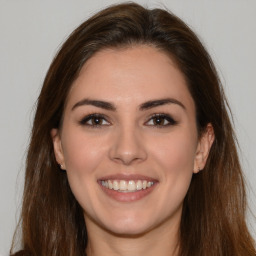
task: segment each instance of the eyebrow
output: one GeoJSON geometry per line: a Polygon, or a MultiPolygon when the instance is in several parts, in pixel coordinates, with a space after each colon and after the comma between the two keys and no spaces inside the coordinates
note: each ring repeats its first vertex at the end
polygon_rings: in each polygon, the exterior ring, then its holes
{"type": "Polygon", "coordinates": [[[185,110],[186,110],[185,106],[179,101],[175,99],[171,98],[163,98],[165,99],[160,99],[148,101],[140,105],[139,109],[141,110],[145,110],[150,109],[155,107],[164,105],[169,104],[176,104],[183,108],[185,110]]]}
{"type": "Polygon", "coordinates": [[[84,99],[80,101],[75,104],[72,108],[72,110],[73,110],[78,107],[80,106],[89,105],[90,105],[104,109],[109,110],[115,111],[116,109],[116,107],[111,103],[105,101],[97,100],[84,99]]]}
{"type": "MultiPolygon", "coordinates": [[[[174,104],[178,105],[184,109],[185,110],[186,110],[185,106],[179,101],[175,99],[171,98],[165,98],[163,99],[151,100],[141,104],[139,107],[139,111],[140,109],[141,111],[150,109],[156,107],[169,104],[174,104]]],[[[72,111],[79,106],[90,105],[100,108],[113,111],[116,111],[116,109],[115,105],[109,102],[104,101],[100,100],[93,100],[85,98],[80,101],[79,101],[72,107],[72,111]]]]}

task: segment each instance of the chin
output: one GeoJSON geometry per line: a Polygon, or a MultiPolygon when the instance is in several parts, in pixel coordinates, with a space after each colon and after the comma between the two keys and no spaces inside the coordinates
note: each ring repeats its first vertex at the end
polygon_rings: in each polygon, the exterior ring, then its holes
{"type": "Polygon", "coordinates": [[[125,225],[121,225],[123,226],[117,226],[106,229],[106,231],[107,231],[117,236],[124,237],[132,237],[141,236],[149,231],[150,231],[150,229],[149,227],[137,226],[125,225]]]}
{"type": "Polygon", "coordinates": [[[152,219],[151,221],[146,219],[147,218],[135,218],[130,216],[126,216],[126,217],[117,218],[113,218],[111,222],[105,222],[108,223],[104,225],[104,229],[109,232],[119,236],[139,236],[144,234],[151,230],[153,227],[154,229],[154,224],[152,223],[152,219]]]}

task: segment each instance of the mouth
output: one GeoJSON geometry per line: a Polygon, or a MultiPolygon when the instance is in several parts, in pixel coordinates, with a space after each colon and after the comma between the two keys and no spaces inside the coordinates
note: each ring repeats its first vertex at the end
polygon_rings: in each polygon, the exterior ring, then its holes
{"type": "Polygon", "coordinates": [[[118,176],[114,176],[98,179],[98,183],[103,191],[104,191],[106,195],[117,201],[124,202],[129,202],[139,200],[150,194],[155,188],[158,182],[157,180],[142,176],[128,176],[116,175],[118,176]]]}
{"type": "Polygon", "coordinates": [[[101,185],[106,188],[112,190],[110,189],[120,192],[125,193],[129,193],[147,189],[153,186],[155,183],[154,181],[140,180],[101,180],[101,185]]]}

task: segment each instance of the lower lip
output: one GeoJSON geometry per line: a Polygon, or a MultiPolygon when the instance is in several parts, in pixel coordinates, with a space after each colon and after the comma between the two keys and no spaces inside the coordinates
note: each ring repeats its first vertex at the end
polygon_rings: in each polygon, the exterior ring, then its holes
{"type": "Polygon", "coordinates": [[[134,192],[119,192],[115,190],[106,188],[99,183],[100,186],[103,191],[110,197],[116,200],[117,201],[124,202],[128,202],[137,201],[147,196],[148,195],[155,189],[156,183],[154,184],[150,187],[146,189],[139,190],[134,192]]]}

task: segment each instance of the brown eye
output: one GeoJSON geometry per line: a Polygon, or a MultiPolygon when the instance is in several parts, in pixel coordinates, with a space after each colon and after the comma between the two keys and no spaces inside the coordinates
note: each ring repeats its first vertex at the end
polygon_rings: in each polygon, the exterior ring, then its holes
{"type": "Polygon", "coordinates": [[[164,117],[158,116],[160,117],[156,117],[152,118],[154,125],[164,125],[168,124],[168,122],[164,117]]]}
{"type": "Polygon", "coordinates": [[[157,114],[153,116],[152,116],[146,124],[146,125],[151,126],[160,127],[164,127],[172,125],[175,125],[177,122],[170,116],[166,114],[157,114]]]}
{"type": "Polygon", "coordinates": [[[103,122],[103,118],[99,117],[92,117],[91,119],[91,123],[90,121],[91,125],[102,125],[103,122]]]}
{"type": "Polygon", "coordinates": [[[110,124],[103,115],[96,114],[92,114],[92,115],[87,116],[80,121],[80,122],[81,125],[85,125],[95,127],[110,125],[110,124]]]}

